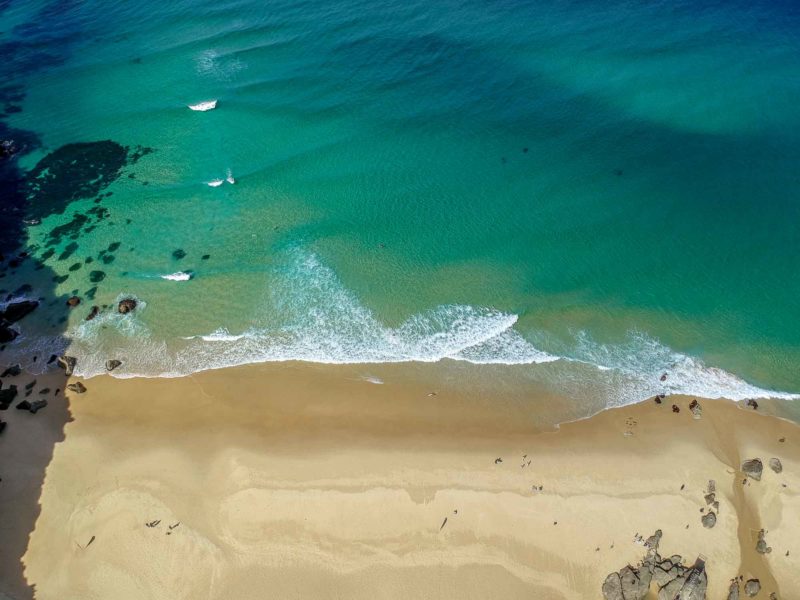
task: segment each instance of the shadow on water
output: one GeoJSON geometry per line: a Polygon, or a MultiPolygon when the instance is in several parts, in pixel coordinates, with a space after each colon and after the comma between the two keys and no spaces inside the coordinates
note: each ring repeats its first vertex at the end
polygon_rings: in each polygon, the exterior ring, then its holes
{"type": "MultiPolygon", "coordinates": [[[[4,375],[0,381],[0,535],[0,595],[20,600],[34,597],[34,590],[25,580],[21,562],[40,511],[39,500],[46,469],[52,457],[55,445],[64,439],[64,426],[70,419],[68,402],[64,394],[67,376],[54,362],[47,365],[51,353],[20,355],[15,350],[18,339],[0,345],[0,370],[4,375]],[[26,404],[48,402],[44,408],[24,410],[26,404]],[[21,365],[23,372],[16,374],[16,365],[21,365]],[[48,374],[30,374],[46,369],[48,374]]],[[[36,323],[43,306],[51,304],[48,316],[56,325],[52,353],[57,353],[67,345],[64,331],[67,307],[64,299],[56,293],[55,272],[34,256],[27,239],[25,177],[18,164],[19,158],[39,146],[35,133],[9,128],[4,119],[0,121],[0,213],[0,249],[3,259],[0,263],[0,312],[5,316],[0,322],[0,336],[6,339],[18,334],[23,340],[27,329],[36,323]],[[35,302],[39,304],[29,315],[19,316],[35,302]]],[[[5,88],[1,100],[9,102],[9,91],[13,96],[12,101],[21,100],[22,91],[5,88]]]]}
{"type": "MultiPolygon", "coordinates": [[[[23,76],[56,65],[64,60],[80,29],[78,3],[57,1],[47,2],[25,22],[0,35],[0,152],[0,599],[22,600],[35,598],[35,586],[26,581],[23,560],[41,508],[39,503],[45,476],[56,445],[65,439],[65,425],[71,420],[65,369],[59,368],[57,359],[68,347],[67,325],[69,311],[80,311],[83,319],[91,314],[89,305],[98,285],[82,281],[71,294],[88,301],[72,308],[57,287],[72,276],[77,279],[73,261],[81,255],[80,237],[103,225],[110,213],[101,203],[112,194],[104,189],[121,175],[122,169],[148,153],[150,149],[130,149],[111,141],[87,142],[77,141],[52,151],[27,173],[19,161],[42,147],[37,133],[9,126],[9,117],[21,111],[26,89],[16,82],[23,76]],[[62,215],[61,224],[40,235],[32,236],[33,227],[47,227],[51,215],[62,215]],[[70,202],[94,199],[90,209],[80,212],[71,209],[70,202]]],[[[0,16],[11,7],[11,3],[0,1],[0,16]]],[[[87,265],[94,257],[82,257],[87,265]]]]}

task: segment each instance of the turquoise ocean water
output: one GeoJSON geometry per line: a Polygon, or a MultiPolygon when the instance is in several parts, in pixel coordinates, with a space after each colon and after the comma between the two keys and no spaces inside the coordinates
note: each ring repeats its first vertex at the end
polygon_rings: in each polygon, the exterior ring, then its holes
{"type": "Polygon", "coordinates": [[[23,244],[31,256],[18,269],[5,269],[0,284],[12,298],[46,296],[45,305],[19,325],[21,334],[0,357],[7,364],[67,347],[79,358],[79,374],[101,374],[106,358],[123,359],[118,375],[177,375],[249,362],[295,360],[338,363],[435,362],[479,370],[482,377],[515,378],[615,406],[662,391],[708,396],[793,398],[800,390],[800,13],[797,3],[766,1],[518,1],[366,2],[351,0],[129,2],[42,0],[0,3],[3,136],[17,140],[16,162],[27,204],[23,244]],[[141,300],[133,315],[116,315],[112,304],[130,294],[141,300]],[[214,111],[192,111],[186,105],[217,99],[214,111]],[[65,297],[81,296],[81,306],[64,311],[65,297]],[[162,278],[175,273],[191,273],[187,282],[162,278]],[[102,308],[96,319],[85,321],[92,304],[102,308]]]}

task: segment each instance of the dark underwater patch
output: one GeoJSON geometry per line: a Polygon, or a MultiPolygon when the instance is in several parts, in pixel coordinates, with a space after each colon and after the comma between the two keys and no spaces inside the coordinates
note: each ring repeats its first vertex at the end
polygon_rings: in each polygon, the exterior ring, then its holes
{"type": "Polygon", "coordinates": [[[94,283],[98,283],[104,280],[106,276],[105,272],[99,270],[95,270],[90,272],[89,277],[90,282],[94,283]]]}
{"type": "Polygon", "coordinates": [[[111,183],[119,177],[123,168],[127,164],[128,148],[110,140],[96,142],[81,142],[64,145],[46,156],[32,169],[27,178],[27,197],[29,204],[28,212],[31,218],[43,218],[54,213],[62,213],[68,204],[73,201],[95,197],[111,183]]]}

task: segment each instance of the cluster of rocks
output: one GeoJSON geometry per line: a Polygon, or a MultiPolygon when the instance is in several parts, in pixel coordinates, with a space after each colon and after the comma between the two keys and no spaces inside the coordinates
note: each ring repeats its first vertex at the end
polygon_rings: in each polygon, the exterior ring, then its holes
{"type": "MultiPolygon", "coordinates": [[[[716,498],[715,480],[709,480],[706,492],[704,495],[704,499],[709,509],[701,518],[701,522],[703,526],[710,529],[714,527],[717,519],[716,514],[719,510],[719,502],[716,498]]],[[[704,512],[703,508],[700,512],[704,512]]]]}
{"type": "Polygon", "coordinates": [[[646,540],[647,554],[638,568],[628,565],[618,572],[609,573],[602,586],[603,599],[608,600],[643,600],[647,597],[653,584],[658,587],[658,600],[704,600],[706,596],[707,580],[704,559],[698,558],[692,566],[682,565],[682,556],[674,555],[668,558],[662,558],[657,551],[662,535],[661,530],[657,530],[654,535],[646,540]]]}
{"type": "MultiPolygon", "coordinates": [[[[744,582],[743,590],[745,595],[751,598],[757,596],[761,590],[761,585],[759,579],[753,578],[744,582]]],[[[740,584],[744,577],[739,577],[732,580],[727,598],[727,600],[739,600],[740,596],[740,584]]],[[[770,596],[770,600],[774,600],[778,597],[773,592],[770,596]]]]}
{"type": "MultiPolygon", "coordinates": [[[[763,473],[763,464],[760,458],[755,458],[746,460],[742,464],[742,472],[748,477],[756,481],[760,481],[763,473]]],[[[768,462],[770,469],[777,474],[782,473],[782,464],[779,458],[773,457],[768,462]]]]}

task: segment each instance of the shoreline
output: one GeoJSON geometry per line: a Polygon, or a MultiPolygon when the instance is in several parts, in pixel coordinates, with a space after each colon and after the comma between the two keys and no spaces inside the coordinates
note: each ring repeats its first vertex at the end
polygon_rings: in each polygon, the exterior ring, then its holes
{"type": "MultiPolygon", "coordinates": [[[[661,406],[650,400],[547,428],[539,417],[560,399],[532,394],[523,402],[502,396],[462,396],[413,378],[376,385],[353,377],[357,370],[293,364],[237,367],[174,379],[89,378],[85,395],[70,394],[63,442],[56,444],[41,489],[41,510],[22,561],[37,598],[87,597],[146,598],[207,597],[257,598],[265,588],[282,597],[406,598],[411,597],[598,598],[606,575],[643,559],[645,548],[633,539],[663,530],[662,554],[707,557],[709,598],[723,597],[731,577],[759,577],[765,599],[773,590],[783,599],[800,587],[796,525],[788,517],[800,508],[798,469],[800,426],[772,415],[753,415],[727,400],[701,400],[702,419],[693,420],[687,397],[668,397],[661,406]],[[712,530],[701,525],[708,481],[714,479],[720,506],[712,530]],[[765,462],[762,480],[741,485],[740,462],[757,455],[765,462]],[[754,550],[761,527],[773,552],[763,556],[754,550]],[[778,476],[766,466],[771,457],[780,457],[784,471],[778,476]]],[[[9,561],[3,561],[0,581],[11,581],[9,561]]],[[[0,494],[5,512],[20,507],[0,494]]]]}

